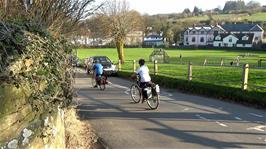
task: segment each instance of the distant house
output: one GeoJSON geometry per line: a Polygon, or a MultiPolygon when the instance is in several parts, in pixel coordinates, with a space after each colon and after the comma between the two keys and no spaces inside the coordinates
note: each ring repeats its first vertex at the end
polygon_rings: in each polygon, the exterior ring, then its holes
{"type": "Polygon", "coordinates": [[[143,41],[143,37],[144,35],[143,31],[135,31],[128,33],[126,37],[125,44],[125,45],[132,46],[137,46],[142,45],[143,41]]]}
{"type": "Polygon", "coordinates": [[[263,41],[263,37],[264,31],[258,24],[224,24],[226,25],[222,25],[222,27],[226,32],[235,34],[236,33],[241,33],[246,34],[253,33],[254,35],[254,43],[257,43],[263,41]]]}
{"type": "Polygon", "coordinates": [[[190,27],[185,30],[183,38],[184,38],[183,45],[188,46],[202,46],[211,45],[213,44],[214,34],[215,33],[225,32],[224,31],[219,25],[216,26],[198,26],[190,27]]]}
{"type": "Polygon", "coordinates": [[[263,37],[264,31],[258,24],[224,24],[226,25],[206,26],[197,26],[187,28],[184,32],[183,44],[186,46],[206,46],[211,45],[215,47],[252,47],[253,45],[263,41],[263,37]]]}
{"type": "Polygon", "coordinates": [[[225,33],[216,34],[213,42],[213,46],[216,47],[236,47],[251,48],[253,46],[254,34],[251,33],[245,34],[240,33],[240,34],[225,33]]]}
{"type": "Polygon", "coordinates": [[[145,37],[144,38],[143,45],[146,46],[159,46],[164,45],[164,40],[162,36],[156,34],[152,34],[150,35],[149,35],[145,37]]]}
{"type": "Polygon", "coordinates": [[[250,33],[251,34],[240,34],[238,35],[239,41],[238,39],[237,44],[236,46],[239,47],[251,48],[253,46],[254,40],[257,38],[254,38],[254,34],[250,33]]]}

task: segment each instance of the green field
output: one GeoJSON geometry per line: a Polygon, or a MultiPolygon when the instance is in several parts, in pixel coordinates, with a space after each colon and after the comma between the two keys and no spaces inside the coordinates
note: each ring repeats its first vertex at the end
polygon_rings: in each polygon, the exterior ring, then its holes
{"type": "MultiPolygon", "coordinates": [[[[199,82],[217,85],[221,86],[225,86],[237,88],[241,88],[242,70],[242,65],[246,63],[250,64],[249,83],[249,90],[257,91],[262,92],[266,92],[266,88],[259,88],[266,86],[266,61],[263,62],[262,65],[265,69],[258,69],[257,67],[259,59],[266,59],[266,52],[262,51],[240,50],[242,51],[236,50],[232,51],[228,50],[190,50],[170,49],[166,51],[170,58],[170,62],[166,64],[159,64],[159,75],[186,80],[188,72],[188,63],[190,60],[193,64],[193,82],[199,82]],[[238,67],[236,67],[236,64],[230,65],[230,61],[236,61],[236,56],[239,56],[240,62],[238,67]],[[206,58],[207,60],[207,66],[202,66],[206,58]],[[220,66],[221,60],[222,58],[225,66],[220,66]],[[180,53],[182,56],[182,61],[180,58],[180,53]]],[[[147,61],[149,61],[149,56],[153,50],[152,48],[132,48],[130,49],[125,49],[126,62],[122,66],[122,70],[130,72],[132,71],[132,61],[143,57],[147,61]]],[[[90,56],[99,55],[105,55],[109,57],[115,63],[117,63],[117,56],[116,49],[105,49],[78,49],[78,57],[82,59],[90,56]]],[[[148,63],[151,73],[153,73],[153,65],[150,61],[148,63]]]]}
{"type": "MultiPolygon", "coordinates": [[[[218,21],[246,21],[244,20],[251,21],[266,21],[266,12],[261,12],[257,13],[250,15],[248,13],[238,14],[222,14],[212,15],[213,20],[218,21]]],[[[210,18],[206,15],[202,15],[204,16],[197,16],[189,17],[181,19],[178,20],[183,22],[188,21],[206,21],[210,18]]]]}

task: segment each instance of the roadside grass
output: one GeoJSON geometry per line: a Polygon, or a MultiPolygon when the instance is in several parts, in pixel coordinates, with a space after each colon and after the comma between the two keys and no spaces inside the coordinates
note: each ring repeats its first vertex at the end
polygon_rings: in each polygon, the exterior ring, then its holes
{"type": "MultiPolygon", "coordinates": [[[[257,70],[258,60],[266,57],[266,52],[262,51],[240,50],[192,50],[168,49],[167,52],[170,57],[170,62],[166,64],[158,64],[158,75],[152,77],[157,84],[171,88],[177,88],[186,91],[199,94],[207,95],[219,98],[228,98],[236,101],[239,100],[246,103],[254,103],[258,104],[258,100],[263,100],[261,104],[266,105],[266,68],[257,70]],[[246,63],[250,64],[248,90],[244,92],[241,90],[242,72],[242,65],[246,63]],[[190,60],[193,64],[193,79],[190,83],[187,81],[188,75],[188,63],[190,60]],[[232,67],[229,63],[233,60],[235,62],[238,55],[241,62],[238,67],[234,63],[232,67]],[[219,66],[222,58],[224,59],[224,66],[219,66]],[[204,60],[207,59],[207,66],[203,66],[204,60]],[[180,60],[180,53],[182,56],[182,60],[180,60]]],[[[133,60],[138,60],[139,58],[143,58],[148,61],[149,57],[153,50],[152,48],[129,48],[125,49],[126,60],[122,67],[122,72],[118,73],[125,77],[133,72],[133,60]]],[[[117,64],[117,56],[116,49],[108,48],[110,49],[78,49],[78,57],[83,58],[96,55],[106,55],[117,64]]],[[[148,62],[147,63],[152,75],[153,73],[153,62],[148,62]]],[[[264,62],[262,66],[266,67],[266,62],[264,62]]]]}

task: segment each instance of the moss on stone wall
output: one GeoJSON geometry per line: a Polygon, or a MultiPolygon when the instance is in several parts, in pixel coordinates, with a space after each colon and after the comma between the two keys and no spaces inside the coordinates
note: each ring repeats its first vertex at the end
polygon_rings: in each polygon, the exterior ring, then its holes
{"type": "Polygon", "coordinates": [[[30,95],[30,89],[27,89],[26,86],[25,86],[18,88],[14,85],[8,84],[2,84],[0,87],[0,93],[1,95],[0,100],[1,98],[0,103],[1,107],[5,107],[4,108],[0,108],[0,118],[4,116],[5,115],[11,114],[17,112],[21,106],[26,104],[28,99],[30,95]]]}

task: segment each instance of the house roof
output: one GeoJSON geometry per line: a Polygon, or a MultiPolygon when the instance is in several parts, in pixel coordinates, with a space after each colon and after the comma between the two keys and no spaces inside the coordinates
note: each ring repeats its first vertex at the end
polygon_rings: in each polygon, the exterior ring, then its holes
{"type": "Polygon", "coordinates": [[[225,25],[220,26],[224,29],[229,32],[243,32],[247,31],[245,32],[252,31],[263,31],[263,30],[259,25],[255,24],[223,24],[225,25]]]}
{"type": "Polygon", "coordinates": [[[263,31],[262,27],[258,26],[260,25],[256,25],[249,31],[263,31]]]}
{"type": "Polygon", "coordinates": [[[147,43],[152,43],[163,42],[163,40],[145,40],[142,42],[147,43]]]}
{"type": "Polygon", "coordinates": [[[163,38],[163,37],[159,35],[156,35],[152,34],[154,35],[149,35],[144,38],[163,38]]]}
{"type": "Polygon", "coordinates": [[[239,40],[238,39],[237,44],[252,44],[253,43],[254,35],[253,33],[248,33],[250,34],[236,34],[236,35],[239,40]],[[243,40],[241,39],[245,36],[248,36],[248,40],[243,40]]]}
{"type": "Polygon", "coordinates": [[[230,35],[233,35],[229,33],[218,33],[220,34],[215,34],[214,37],[214,41],[223,41],[224,38],[230,35]],[[216,37],[219,36],[221,37],[220,40],[216,40],[216,37]]]}
{"type": "Polygon", "coordinates": [[[153,35],[149,35],[145,37],[144,38],[144,42],[158,42],[163,41],[163,37],[159,35],[151,34],[153,35]]]}
{"type": "Polygon", "coordinates": [[[192,27],[188,27],[187,30],[191,30],[189,31],[196,29],[194,30],[198,30],[205,29],[207,31],[211,30],[213,27],[214,26],[208,26],[204,25],[206,26],[198,26],[192,27]]]}

